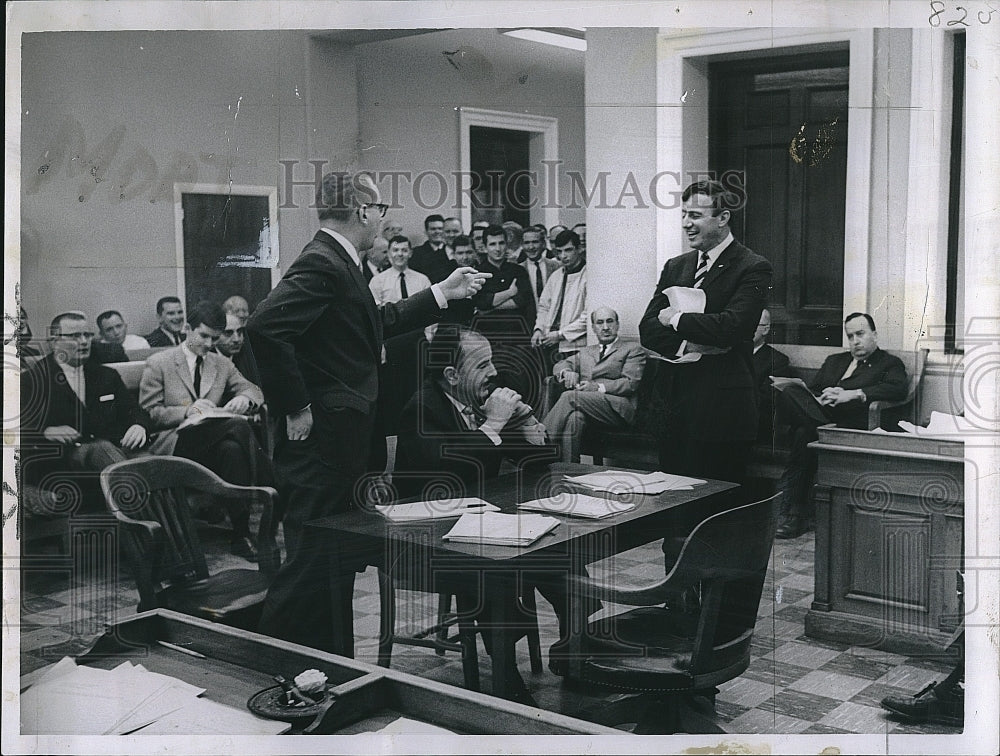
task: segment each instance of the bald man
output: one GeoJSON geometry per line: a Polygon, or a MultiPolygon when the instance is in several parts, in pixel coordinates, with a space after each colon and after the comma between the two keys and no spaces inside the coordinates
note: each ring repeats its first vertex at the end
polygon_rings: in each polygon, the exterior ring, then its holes
{"type": "Polygon", "coordinates": [[[618,313],[606,306],[593,311],[590,318],[598,343],[587,347],[554,365],[553,375],[564,391],[543,420],[551,441],[560,443],[562,460],[568,462],[579,461],[581,436],[588,422],[595,422],[612,427],[626,427],[634,421],[638,387],[644,371],[646,356],[644,351],[637,343],[627,344],[619,340],[620,323],[618,313]]]}

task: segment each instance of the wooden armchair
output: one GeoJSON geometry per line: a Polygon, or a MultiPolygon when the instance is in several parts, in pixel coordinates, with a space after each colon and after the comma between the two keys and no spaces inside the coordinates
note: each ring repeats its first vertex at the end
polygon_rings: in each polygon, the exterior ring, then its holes
{"type": "MultiPolygon", "coordinates": [[[[685,540],[675,564],[661,582],[628,589],[586,578],[575,578],[574,603],[586,596],[642,608],[590,622],[584,635],[575,634],[570,641],[569,675],[584,682],[636,693],[600,705],[595,711],[601,724],[636,722],[635,734],[668,734],[686,729],[690,732],[723,732],[712,720],[715,686],[739,676],[750,664],[750,647],[774,537],[777,495],[713,515],[699,523],[685,540]],[[701,604],[698,613],[663,606],[682,591],[700,586],[701,604]]],[[[577,603],[573,616],[580,616],[577,603]]]]}
{"type": "Polygon", "coordinates": [[[272,488],[231,485],[198,463],[180,457],[145,457],[113,464],[101,472],[101,485],[108,508],[120,524],[123,546],[140,594],[139,612],[160,607],[247,629],[255,629],[266,591],[281,562],[272,521],[278,493],[272,488]],[[189,498],[196,495],[261,501],[262,511],[258,537],[258,569],[232,569],[210,572],[193,518],[189,498]]]}
{"type": "MultiPolygon", "coordinates": [[[[889,350],[889,353],[901,359],[909,377],[909,383],[906,397],[897,401],[879,400],[871,402],[869,406],[868,430],[874,430],[881,427],[883,420],[882,415],[886,410],[907,405],[913,403],[924,372],[929,351],[925,348],[914,351],[901,351],[889,350]]],[[[914,416],[910,420],[916,423],[919,419],[914,416]]]]}

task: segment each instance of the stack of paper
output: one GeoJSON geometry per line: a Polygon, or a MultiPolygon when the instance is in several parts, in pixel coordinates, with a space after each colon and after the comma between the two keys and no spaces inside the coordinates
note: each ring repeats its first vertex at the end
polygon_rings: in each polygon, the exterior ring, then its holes
{"type": "Polygon", "coordinates": [[[975,425],[963,417],[939,412],[933,410],[927,427],[920,427],[906,421],[899,421],[898,424],[901,429],[908,433],[921,436],[956,439],[978,430],[975,425]]]}
{"type": "Polygon", "coordinates": [[[565,492],[557,495],[523,503],[518,505],[519,509],[547,512],[569,516],[593,519],[599,519],[611,516],[634,509],[636,505],[632,502],[606,499],[575,492],[565,492]]]}
{"type": "Polygon", "coordinates": [[[692,490],[695,485],[705,484],[704,480],[660,472],[642,473],[609,470],[577,476],[566,476],[566,481],[583,486],[593,491],[620,494],[641,494],[654,495],[670,490],[692,490]]]}
{"type": "Polygon", "coordinates": [[[451,542],[523,546],[529,545],[558,525],[558,520],[541,515],[531,514],[504,514],[488,511],[481,514],[464,513],[447,534],[443,538],[451,542]]]}
{"type": "Polygon", "coordinates": [[[376,510],[392,522],[405,522],[432,519],[440,519],[459,516],[465,512],[479,513],[489,511],[499,511],[498,507],[479,498],[474,497],[458,498],[416,502],[400,504],[375,506],[376,510]]]}
{"type": "Polygon", "coordinates": [[[21,730],[23,734],[86,735],[124,735],[138,731],[144,735],[162,731],[157,728],[160,722],[175,722],[175,727],[161,732],[221,732],[215,727],[226,722],[230,727],[222,731],[231,734],[278,734],[288,729],[288,724],[258,719],[247,711],[231,709],[197,697],[206,691],[169,676],[151,672],[141,666],[127,661],[110,671],[77,665],[68,656],[55,665],[21,696],[21,730]],[[227,717],[223,719],[216,710],[221,707],[227,711],[227,717]],[[205,722],[210,722],[213,729],[204,729],[205,722]]]}

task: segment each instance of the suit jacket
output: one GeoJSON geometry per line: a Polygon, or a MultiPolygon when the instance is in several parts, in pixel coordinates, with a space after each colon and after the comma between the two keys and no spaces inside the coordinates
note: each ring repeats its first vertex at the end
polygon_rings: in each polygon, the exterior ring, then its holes
{"type": "MultiPolygon", "coordinates": [[[[176,444],[176,427],[184,421],[187,409],[197,398],[183,349],[179,346],[152,355],[148,358],[140,381],[139,400],[141,407],[150,415],[155,428],[168,431],[161,432],[150,448],[151,453],[171,454],[176,444]]],[[[261,390],[241,375],[229,358],[217,353],[210,352],[205,355],[202,370],[202,396],[220,407],[236,396],[246,396],[253,405],[261,405],[264,400],[261,390]]]]}
{"type": "Polygon", "coordinates": [[[22,438],[22,458],[27,469],[29,459],[41,457],[60,458],[66,449],[60,445],[51,445],[41,437],[44,429],[51,426],[67,425],[77,429],[84,437],[107,440],[117,444],[130,426],[137,424],[149,430],[152,426],[150,419],[139,407],[115,370],[93,362],[84,365],[85,402],[81,402],[69,385],[53,354],[49,354],[21,374],[22,438]]]}
{"type": "Polygon", "coordinates": [[[838,406],[825,407],[826,412],[839,426],[844,427],[867,429],[869,403],[878,400],[900,400],[906,397],[909,388],[905,367],[900,359],[877,348],[867,359],[859,363],[852,375],[846,379],[840,379],[848,368],[853,358],[849,351],[832,355],[826,359],[810,385],[810,389],[816,394],[829,387],[838,386],[849,390],[862,389],[865,393],[867,402],[851,402],[838,406]]]}
{"type": "Polygon", "coordinates": [[[600,359],[600,345],[589,345],[570,357],[556,363],[553,368],[553,375],[558,378],[562,371],[570,370],[579,374],[581,380],[601,382],[606,389],[603,395],[611,407],[627,424],[631,424],[635,415],[637,400],[637,391],[645,368],[646,352],[637,344],[623,344],[619,339],[605,354],[604,359],[600,359]]]}
{"type": "Polygon", "coordinates": [[[454,261],[448,257],[446,247],[442,246],[439,250],[434,250],[428,240],[414,248],[409,264],[410,268],[425,275],[434,283],[439,283],[449,276],[455,268],[454,261]]]}
{"type": "Polygon", "coordinates": [[[658,387],[666,399],[667,411],[692,438],[708,441],[751,441],[756,437],[758,422],[756,387],[752,363],[752,339],[771,284],[772,268],[770,263],[734,240],[721,254],[705,277],[701,287],[707,296],[704,314],[686,313],[680,317],[677,330],[658,321],[659,310],[670,306],[663,290],[673,285],[692,287],[699,252],[694,250],[668,260],[662,271],[653,296],[639,325],[642,346],[672,359],[683,341],[730,349],[723,354],[705,355],[697,362],[677,365],[662,362],[657,377],[658,387]]]}
{"type": "MultiPolygon", "coordinates": [[[[538,261],[542,270],[543,284],[547,283],[552,274],[561,267],[561,263],[557,260],[547,258],[543,253],[538,261]]],[[[518,263],[528,271],[529,275],[529,279],[533,280],[532,277],[535,271],[535,262],[526,259],[518,263]]],[[[539,295],[532,285],[532,291],[535,296],[536,308],[538,303],[539,295]]]]}
{"type": "MultiPolygon", "coordinates": [[[[157,328],[152,332],[144,336],[150,348],[154,348],[175,346],[174,341],[164,332],[162,328],[157,328]]],[[[186,333],[180,333],[181,342],[186,339],[186,333]]]]}
{"type": "Polygon", "coordinates": [[[279,417],[299,410],[311,403],[314,417],[318,411],[333,412],[346,406],[370,415],[379,392],[378,375],[383,339],[422,327],[438,320],[441,312],[431,289],[418,292],[402,301],[377,307],[358,266],[354,264],[346,250],[326,232],[319,231],[264,301],[255,310],[246,327],[260,373],[263,389],[270,409],[279,417]]]}
{"type": "Polygon", "coordinates": [[[773,429],[774,407],[774,389],[769,380],[769,376],[791,376],[789,357],[765,343],[752,357],[757,390],[759,418],[757,440],[762,440],[771,437],[773,429]]]}
{"type": "Polygon", "coordinates": [[[482,431],[469,429],[462,415],[437,382],[424,383],[407,403],[402,412],[399,429],[396,461],[393,481],[401,497],[421,495],[426,486],[447,487],[454,496],[479,495],[482,481],[496,476],[504,459],[520,464],[532,462],[552,462],[558,459],[557,449],[550,444],[532,445],[517,431],[501,433],[502,443],[498,446],[482,431]]]}

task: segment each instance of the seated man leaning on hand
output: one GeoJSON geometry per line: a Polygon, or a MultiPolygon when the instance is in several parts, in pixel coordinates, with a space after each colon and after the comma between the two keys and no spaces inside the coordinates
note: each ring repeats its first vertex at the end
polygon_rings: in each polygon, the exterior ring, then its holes
{"type": "MultiPolygon", "coordinates": [[[[905,398],[908,388],[908,381],[904,365],[900,359],[878,348],[878,337],[872,317],[865,313],[851,313],[845,320],[845,332],[851,350],[828,356],[809,387],[818,400],[828,421],[841,427],[867,429],[868,405],[875,400],[899,400],[905,398]]],[[[779,481],[778,490],[782,494],[779,504],[779,523],[776,535],[779,539],[795,538],[805,530],[810,516],[808,505],[816,468],[816,454],[807,445],[817,439],[817,422],[795,402],[782,394],[780,401],[788,415],[792,434],[788,466],[779,481]]]]}
{"type": "MultiPolygon", "coordinates": [[[[239,485],[274,485],[270,461],[259,445],[245,416],[251,413],[264,402],[261,390],[242,375],[229,358],[211,351],[226,326],[226,315],[219,304],[202,301],[188,316],[189,333],[186,340],[178,346],[150,355],[140,382],[140,404],[161,432],[150,448],[151,453],[182,456],[206,466],[228,482],[239,485]]],[[[252,561],[256,559],[256,546],[249,530],[249,508],[236,502],[226,503],[232,528],[231,552],[252,561]]]]}
{"type": "Polygon", "coordinates": [[[632,423],[635,416],[638,387],[643,375],[646,358],[644,350],[637,344],[623,344],[618,337],[620,324],[618,315],[613,309],[597,308],[591,315],[591,323],[599,343],[585,348],[554,365],[553,375],[565,389],[543,420],[551,440],[561,443],[562,460],[568,462],[579,461],[581,436],[588,422],[595,422],[614,427],[626,427],[632,423]]]}

